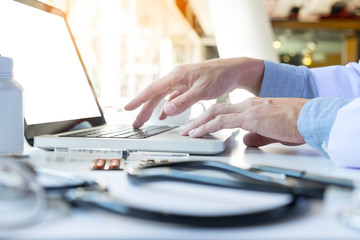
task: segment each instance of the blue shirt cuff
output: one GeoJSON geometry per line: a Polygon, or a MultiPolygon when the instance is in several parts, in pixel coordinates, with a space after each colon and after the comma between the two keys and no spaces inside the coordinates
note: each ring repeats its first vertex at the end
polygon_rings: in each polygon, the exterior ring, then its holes
{"type": "Polygon", "coordinates": [[[307,67],[303,66],[295,66],[286,64],[282,64],[264,60],[265,67],[263,80],[259,96],[262,97],[288,97],[305,98],[309,99],[317,97],[318,95],[314,81],[312,75],[310,71],[307,67]]]}
{"type": "Polygon", "coordinates": [[[299,133],[304,139],[306,143],[307,143],[320,152],[327,156],[328,156],[327,149],[329,138],[330,132],[333,125],[336,119],[338,110],[352,101],[354,99],[344,98],[316,98],[307,102],[303,107],[300,114],[297,124],[299,133]]]}

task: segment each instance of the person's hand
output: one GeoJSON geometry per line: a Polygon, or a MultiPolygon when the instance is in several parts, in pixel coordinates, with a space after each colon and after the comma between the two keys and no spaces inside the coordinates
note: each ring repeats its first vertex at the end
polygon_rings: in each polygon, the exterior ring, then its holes
{"type": "Polygon", "coordinates": [[[152,84],[125,106],[125,110],[133,110],[144,104],[142,109],[133,124],[135,128],[141,127],[151,116],[154,109],[162,99],[169,95],[169,100],[164,106],[163,111],[159,118],[164,119],[168,116],[173,116],[181,113],[198,101],[218,98],[238,87],[244,88],[258,96],[262,81],[264,69],[264,62],[260,60],[248,58],[234,58],[232,59],[216,59],[194,64],[183,65],[175,68],[171,73],[152,84]]]}
{"type": "Polygon", "coordinates": [[[255,97],[247,99],[243,102],[236,104],[216,104],[210,107],[205,113],[182,128],[181,135],[188,135],[191,137],[201,137],[209,133],[228,128],[241,128],[250,132],[244,136],[244,142],[247,146],[256,147],[261,146],[275,142],[280,142],[287,145],[297,145],[305,143],[298,131],[297,123],[301,109],[308,99],[294,98],[266,98],[255,97]]]}

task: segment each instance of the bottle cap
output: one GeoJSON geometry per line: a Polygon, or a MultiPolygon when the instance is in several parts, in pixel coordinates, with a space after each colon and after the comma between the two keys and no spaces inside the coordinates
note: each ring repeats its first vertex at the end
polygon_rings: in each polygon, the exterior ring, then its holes
{"type": "Polygon", "coordinates": [[[11,58],[5,57],[1,57],[0,55],[0,79],[11,79],[12,77],[13,64],[13,60],[11,58]]]}

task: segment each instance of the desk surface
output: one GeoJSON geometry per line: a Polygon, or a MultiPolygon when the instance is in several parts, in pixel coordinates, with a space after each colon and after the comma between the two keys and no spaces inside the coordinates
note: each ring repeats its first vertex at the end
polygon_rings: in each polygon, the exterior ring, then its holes
{"type": "MultiPolygon", "coordinates": [[[[0,230],[0,239],[159,239],[359,239],[360,231],[352,229],[339,221],[337,217],[338,212],[351,204],[351,193],[346,191],[330,190],[323,201],[317,200],[312,200],[308,211],[298,217],[279,222],[256,226],[219,229],[202,229],[176,225],[165,224],[126,217],[96,209],[72,208],[60,200],[51,200],[46,216],[38,223],[31,226],[13,230],[0,230]]],[[[38,165],[72,172],[101,179],[107,183],[111,193],[117,196],[139,204],[151,204],[169,208],[178,206],[186,211],[206,211],[210,208],[217,210],[231,211],[242,205],[241,200],[246,198],[233,190],[229,190],[176,183],[171,183],[163,185],[158,184],[137,188],[128,183],[124,172],[89,171],[89,163],[83,164],[60,162],[53,160],[53,153],[47,153],[41,150],[36,150],[31,152],[27,160],[38,165]]],[[[239,135],[237,141],[225,152],[216,156],[207,157],[201,156],[190,156],[194,160],[215,160],[226,161],[239,166],[246,166],[250,164],[260,164],[306,170],[311,172],[360,180],[359,170],[340,168],[336,167],[328,160],[307,146],[293,147],[286,147],[279,144],[275,144],[258,149],[254,148],[245,148],[239,135]]],[[[268,202],[265,198],[256,201],[268,202]]]]}

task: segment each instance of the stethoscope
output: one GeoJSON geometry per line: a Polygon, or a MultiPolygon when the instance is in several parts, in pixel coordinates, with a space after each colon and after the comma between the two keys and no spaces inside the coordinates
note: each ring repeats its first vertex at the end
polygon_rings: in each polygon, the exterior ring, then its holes
{"type": "MultiPolygon", "coordinates": [[[[271,223],[288,219],[292,217],[300,217],[308,208],[310,199],[322,199],[328,186],[336,186],[354,190],[355,188],[351,181],[312,174],[304,174],[304,172],[286,169],[281,169],[282,174],[276,175],[266,173],[279,171],[279,168],[260,166],[253,166],[246,169],[240,168],[224,162],[208,161],[188,161],[157,164],[148,166],[128,167],[127,172],[127,178],[130,184],[140,191],[145,187],[156,182],[181,182],[187,184],[194,184],[210,186],[214,187],[215,192],[219,188],[225,188],[237,191],[246,190],[244,191],[266,192],[281,196],[281,202],[274,207],[266,208],[259,206],[258,210],[246,211],[234,211],[229,214],[199,214],[195,212],[187,213],[165,210],[160,205],[160,210],[150,209],[146,201],[139,206],[114,196],[108,191],[106,186],[98,181],[66,172],[45,168],[35,167],[20,161],[6,161],[2,163],[11,164],[15,173],[24,173],[31,182],[31,186],[38,186],[39,204],[39,211],[34,211],[35,215],[31,216],[31,220],[42,216],[44,207],[46,207],[46,198],[50,198],[54,195],[62,198],[72,206],[77,207],[87,206],[101,208],[125,216],[164,223],[204,228],[209,227],[237,227],[260,224],[271,223]],[[204,174],[203,170],[224,173],[228,176],[224,179],[217,174],[204,174]]],[[[344,211],[339,217],[341,221],[351,226],[358,226],[359,217],[355,220],[353,216],[359,216],[358,208],[355,212],[344,211]]],[[[29,223],[29,219],[24,219],[23,224],[16,223],[15,226],[21,226],[29,223]]]]}
{"type": "MultiPolygon", "coordinates": [[[[154,182],[173,181],[227,188],[238,190],[246,190],[264,192],[268,192],[288,195],[287,201],[283,201],[275,207],[263,210],[255,210],[251,212],[241,213],[205,215],[197,214],[184,214],[176,212],[148,209],[145,203],[140,207],[120,199],[113,196],[107,191],[105,186],[96,181],[87,179],[81,180],[77,179],[77,183],[73,184],[58,186],[43,186],[48,192],[61,191],[64,198],[70,204],[75,207],[87,206],[100,208],[125,216],[165,223],[185,225],[195,227],[234,227],[254,225],[258,224],[271,223],[296,216],[301,216],[308,208],[308,199],[322,199],[326,186],[325,184],[291,178],[277,178],[260,174],[256,171],[252,171],[236,167],[224,162],[208,161],[184,161],[143,167],[129,168],[127,171],[127,178],[129,182],[140,188],[143,184],[150,184],[154,182]],[[196,174],[197,170],[202,170],[219,171],[230,176],[232,178],[224,178],[214,177],[210,175],[196,174]]],[[[54,174],[55,172],[47,172],[40,169],[38,174],[54,174]]],[[[69,178],[71,184],[73,176],[65,174],[59,177],[69,178]]]]}

